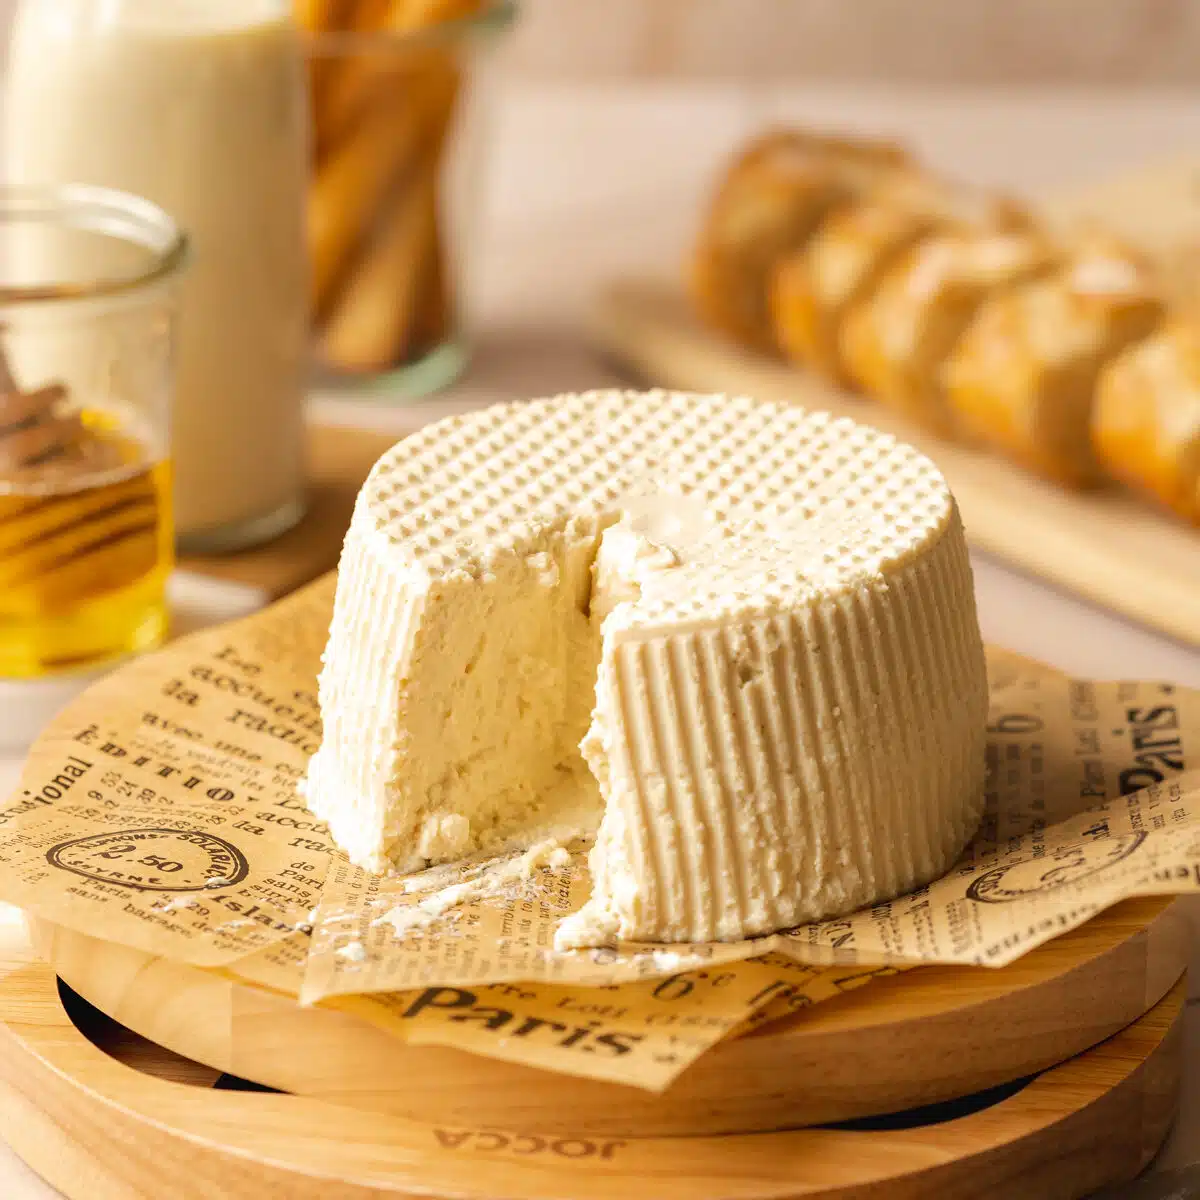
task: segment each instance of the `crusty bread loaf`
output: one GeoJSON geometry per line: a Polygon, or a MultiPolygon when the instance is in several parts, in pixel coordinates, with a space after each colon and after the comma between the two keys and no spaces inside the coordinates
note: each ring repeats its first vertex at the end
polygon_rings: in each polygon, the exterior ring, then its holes
{"type": "Polygon", "coordinates": [[[1196,299],[1194,255],[1151,265],[1126,244],[1097,230],[1050,233],[1027,209],[1001,196],[963,189],[934,175],[896,147],[784,129],[759,136],[731,159],[713,198],[691,262],[693,303],[706,323],[747,346],[776,353],[892,408],[941,435],[973,440],[1052,480],[1076,488],[1116,479],[1200,525],[1200,304],[1196,299]]]}
{"type": "Polygon", "coordinates": [[[804,244],[831,209],[868,189],[882,176],[901,167],[907,158],[899,148],[881,143],[847,141],[781,130],[762,137],[734,159],[717,188],[692,257],[690,279],[693,301],[708,322],[736,340],[767,350],[775,346],[768,302],[769,275],[780,260],[804,244]]]}
{"type": "Polygon", "coordinates": [[[853,306],[868,297],[889,268],[918,241],[934,232],[958,227],[1031,228],[1031,215],[1015,202],[958,187],[916,169],[891,173],[859,203],[846,204],[826,219],[807,245],[784,260],[774,274],[771,291],[771,312],[779,346],[788,357],[843,385],[852,382],[839,347],[842,321],[853,306]]]}
{"type": "Polygon", "coordinates": [[[1089,435],[1097,378],[1103,366],[1126,347],[1150,334],[1162,317],[1163,305],[1148,266],[1132,249],[1108,238],[1095,238],[1072,250],[1061,267],[1048,276],[993,296],[984,304],[945,366],[942,381],[958,426],[965,435],[993,447],[1036,472],[1072,487],[1098,483],[1101,475],[1089,435]]]}
{"type": "Polygon", "coordinates": [[[982,302],[997,291],[1037,276],[1050,268],[1056,259],[1053,247],[1037,232],[996,227],[950,230],[917,242],[884,277],[875,292],[853,307],[842,328],[841,351],[851,377],[866,393],[940,433],[952,433],[953,422],[941,385],[941,366],[982,302]]]}
{"type": "Polygon", "coordinates": [[[1098,462],[1110,476],[1153,498],[1191,522],[1200,525],[1200,313],[1192,311],[1172,316],[1156,333],[1118,354],[1101,372],[1092,421],[1092,442],[1098,462]]]}

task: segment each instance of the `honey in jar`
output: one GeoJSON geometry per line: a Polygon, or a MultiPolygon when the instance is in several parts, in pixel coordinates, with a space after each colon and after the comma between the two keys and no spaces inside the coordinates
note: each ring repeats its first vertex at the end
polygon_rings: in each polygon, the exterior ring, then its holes
{"type": "Polygon", "coordinates": [[[173,561],[169,462],[155,457],[150,443],[114,426],[109,416],[72,409],[64,387],[52,386],[29,392],[19,390],[6,367],[0,369],[0,602],[0,676],[28,678],[55,671],[76,669],[155,646],[166,632],[165,582],[173,561]]]}

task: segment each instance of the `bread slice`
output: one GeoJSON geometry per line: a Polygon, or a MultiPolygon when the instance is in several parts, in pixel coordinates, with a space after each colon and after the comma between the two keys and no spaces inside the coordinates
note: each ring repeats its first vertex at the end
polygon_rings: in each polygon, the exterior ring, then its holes
{"type": "Polygon", "coordinates": [[[1193,311],[1173,317],[1149,338],[1124,350],[1100,374],[1092,423],[1092,444],[1101,467],[1112,477],[1153,498],[1191,522],[1200,525],[1200,313],[1193,311]]]}
{"type": "Polygon", "coordinates": [[[996,292],[1037,276],[1053,267],[1056,255],[1048,240],[1037,231],[992,227],[954,229],[920,240],[885,275],[873,293],[852,307],[841,328],[840,351],[853,382],[872,397],[940,433],[951,433],[954,427],[941,384],[941,367],[983,301],[996,292]]]}
{"type": "Polygon", "coordinates": [[[1149,265],[1134,251],[1109,237],[1094,237],[1074,248],[1061,268],[1050,275],[993,297],[983,306],[946,365],[943,378],[947,395],[963,434],[993,447],[1038,473],[1070,486],[1085,486],[1101,480],[1090,433],[1097,378],[1103,366],[1131,344],[1149,336],[1163,316],[1163,304],[1149,265]]]}
{"type": "Polygon", "coordinates": [[[901,167],[908,159],[903,149],[880,142],[858,142],[781,130],[762,137],[734,159],[716,191],[693,254],[689,286],[695,307],[706,322],[738,341],[767,351],[776,347],[768,310],[768,285],[773,268],[784,257],[805,243],[832,208],[867,189],[884,175],[901,167]]]}
{"type": "Polygon", "coordinates": [[[918,241],[936,231],[959,227],[1030,228],[1033,220],[1026,210],[1005,198],[988,196],[950,185],[925,173],[895,171],[859,203],[851,203],[831,213],[806,246],[789,256],[775,272],[771,289],[771,311],[777,342],[787,357],[844,386],[853,381],[841,357],[839,342],[842,323],[848,311],[872,292],[886,272],[918,241]]]}

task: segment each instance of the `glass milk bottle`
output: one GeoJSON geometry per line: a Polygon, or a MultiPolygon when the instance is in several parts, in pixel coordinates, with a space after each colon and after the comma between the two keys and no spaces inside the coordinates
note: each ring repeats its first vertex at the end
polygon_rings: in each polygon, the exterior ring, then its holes
{"type": "MultiPolygon", "coordinates": [[[[172,417],[176,524],[181,549],[225,552],[264,541],[294,524],[303,513],[303,399],[309,292],[303,204],[308,171],[307,104],[303,42],[291,18],[291,0],[20,0],[10,46],[5,142],[10,182],[100,185],[142,195],[168,212],[190,237],[194,258],[181,298],[176,394],[172,417]]],[[[26,262],[36,275],[78,278],[86,263],[26,262]]],[[[51,252],[36,241],[23,249],[27,257],[51,252]]]]}

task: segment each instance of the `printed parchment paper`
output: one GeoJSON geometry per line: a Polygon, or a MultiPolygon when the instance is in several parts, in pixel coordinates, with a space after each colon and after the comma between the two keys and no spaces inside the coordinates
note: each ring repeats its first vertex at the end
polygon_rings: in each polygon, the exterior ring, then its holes
{"type": "Polygon", "coordinates": [[[948,876],[913,894],[845,918],[737,944],[629,947],[557,954],[552,949],[554,927],[589,891],[584,855],[513,878],[499,893],[457,906],[400,934],[406,915],[447,883],[445,870],[413,880],[374,877],[345,862],[294,787],[321,735],[314,684],[332,603],[333,579],[328,577],[258,615],[178,642],[102,681],[71,705],[34,747],[17,793],[0,808],[0,897],[64,926],[355,1013],[411,1041],[446,1044],[532,1065],[659,1090],[722,1037],[743,1031],[756,1018],[794,1010],[901,968],[930,963],[1001,966],[1127,896],[1200,891],[1200,774],[1184,774],[1200,737],[1200,694],[1158,683],[1083,683],[1001,650],[989,654],[992,689],[987,812],[974,844],[948,876]]]}

